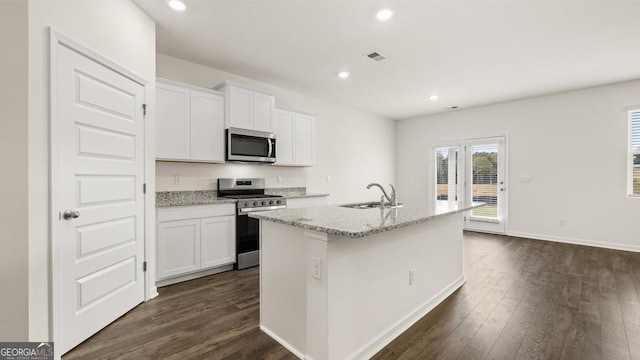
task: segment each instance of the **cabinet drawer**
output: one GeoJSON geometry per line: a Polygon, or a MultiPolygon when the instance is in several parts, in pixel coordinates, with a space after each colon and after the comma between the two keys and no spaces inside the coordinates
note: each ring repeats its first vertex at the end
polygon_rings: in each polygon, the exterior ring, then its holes
{"type": "Polygon", "coordinates": [[[161,222],[211,217],[230,215],[235,215],[236,207],[236,203],[224,203],[226,204],[210,205],[184,206],[161,208],[157,210],[157,221],[161,222]]]}

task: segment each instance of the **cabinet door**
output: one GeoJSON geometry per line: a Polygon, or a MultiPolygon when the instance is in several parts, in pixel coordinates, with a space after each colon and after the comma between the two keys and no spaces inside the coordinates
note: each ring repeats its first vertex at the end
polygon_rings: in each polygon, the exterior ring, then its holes
{"type": "Polygon", "coordinates": [[[174,221],[158,223],[158,256],[157,261],[158,279],[162,279],[198,270],[200,269],[201,261],[200,253],[201,235],[201,222],[198,218],[193,220],[188,220],[174,221]]]}
{"type": "Polygon", "coordinates": [[[231,127],[247,129],[253,129],[252,113],[253,97],[253,91],[235,87],[229,87],[229,126],[231,127]]]}
{"type": "Polygon", "coordinates": [[[294,160],[295,164],[308,166],[314,164],[315,133],[315,119],[314,117],[302,114],[297,114],[296,117],[294,131],[295,129],[294,136],[295,141],[294,146],[295,151],[294,160]]]}
{"type": "Polygon", "coordinates": [[[272,132],[274,127],[273,124],[273,115],[275,103],[275,97],[255,92],[253,94],[253,129],[260,131],[272,132]]]}
{"type": "Polygon", "coordinates": [[[157,82],[156,93],[156,158],[163,159],[190,159],[190,137],[189,118],[190,114],[189,107],[189,90],[157,82]]]}
{"type": "Polygon", "coordinates": [[[207,218],[201,220],[201,227],[202,231],[201,240],[201,268],[205,268],[234,263],[236,254],[235,229],[235,215],[223,216],[207,218]]]}
{"type": "Polygon", "coordinates": [[[224,162],[224,98],[220,96],[213,94],[191,90],[191,145],[190,150],[191,156],[191,160],[208,161],[217,161],[224,162]]]}
{"type": "Polygon", "coordinates": [[[274,132],[277,136],[276,141],[276,156],[277,158],[276,165],[294,165],[294,128],[295,114],[291,112],[278,109],[275,110],[274,132]]]}

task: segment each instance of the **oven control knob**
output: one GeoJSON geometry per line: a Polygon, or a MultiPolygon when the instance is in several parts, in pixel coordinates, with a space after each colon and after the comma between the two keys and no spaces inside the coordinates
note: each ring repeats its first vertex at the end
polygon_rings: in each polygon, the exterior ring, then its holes
{"type": "Polygon", "coordinates": [[[267,204],[266,201],[262,201],[262,205],[266,205],[267,204]]]}
{"type": "Polygon", "coordinates": [[[277,199],[276,204],[280,205],[278,204],[281,204],[281,202],[282,201],[278,200],[277,199]]]}
{"type": "Polygon", "coordinates": [[[245,202],[244,205],[245,207],[249,207],[250,205],[250,203],[249,202],[245,202]]]}
{"type": "Polygon", "coordinates": [[[260,203],[256,201],[252,204],[255,206],[258,206],[259,204],[260,203]]]}
{"type": "Polygon", "coordinates": [[[270,203],[268,204],[273,205],[274,203],[274,201],[272,200],[268,202],[270,203]]]}

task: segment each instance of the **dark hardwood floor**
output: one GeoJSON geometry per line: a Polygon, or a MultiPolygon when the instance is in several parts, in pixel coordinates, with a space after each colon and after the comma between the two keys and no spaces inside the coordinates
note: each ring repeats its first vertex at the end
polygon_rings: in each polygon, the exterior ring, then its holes
{"type": "MultiPolygon", "coordinates": [[[[636,253],[484,234],[465,233],[465,268],[466,284],[376,355],[375,359],[640,359],[640,253],[636,253]]],[[[258,267],[238,272],[232,271],[162,288],[158,297],[137,307],[64,356],[62,360],[83,359],[297,359],[259,329],[258,267]]]]}

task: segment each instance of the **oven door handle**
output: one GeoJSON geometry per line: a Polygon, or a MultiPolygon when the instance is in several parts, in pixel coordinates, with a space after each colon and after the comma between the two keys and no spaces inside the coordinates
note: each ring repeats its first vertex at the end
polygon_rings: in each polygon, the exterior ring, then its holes
{"type": "Polygon", "coordinates": [[[263,211],[286,209],[286,205],[277,205],[275,206],[248,208],[238,209],[238,215],[247,215],[251,213],[263,211]]]}

